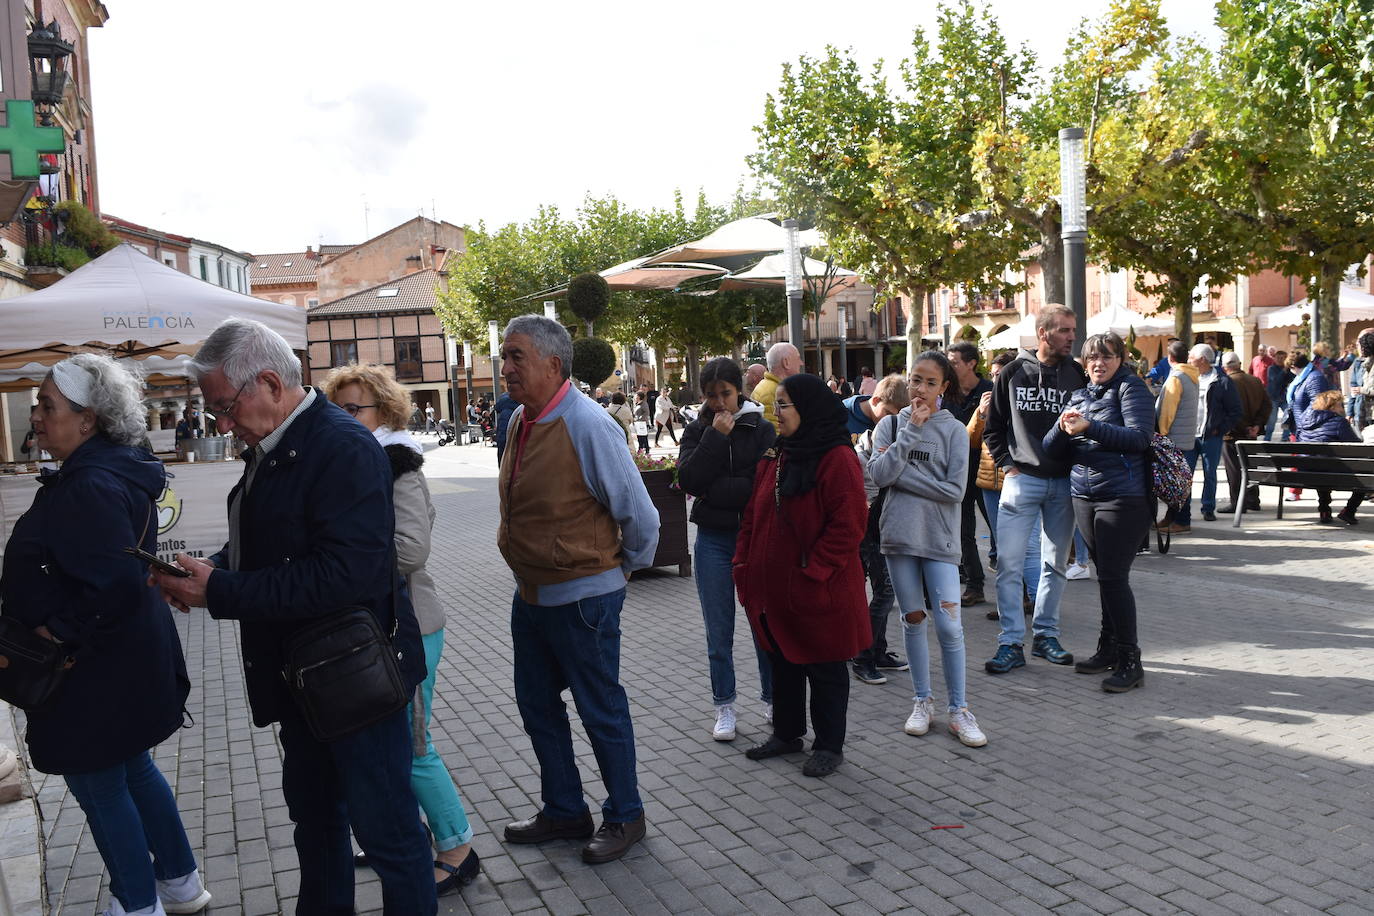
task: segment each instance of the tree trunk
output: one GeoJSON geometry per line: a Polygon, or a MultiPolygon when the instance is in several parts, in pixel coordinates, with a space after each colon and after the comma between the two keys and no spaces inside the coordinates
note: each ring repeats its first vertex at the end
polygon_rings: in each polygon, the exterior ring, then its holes
{"type": "Polygon", "coordinates": [[[927,293],[925,287],[916,287],[911,293],[909,297],[911,305],[907,326],[907,342],[906,369],[908,376],[912,368],[915,358],[922,350],[922,327],[924,323],[924,309],[927,293]]]}
{"type": "Polygon", "coordinates": [[[1050,304],[1065,304],[1066,291],[1065,286],[1064,259],[1063,243],[1059,233],[1059,225],[1056,221],[1051,232],[1042,230],[1041,235],[1042,252],[1039,260],[1042,271],[1042,281],[1044,296],[1042,306],[1050,304]]]}
{"type": "Polygon", "coordinates": [[[692,343],[687,346],[686,353],[686,364],[685,381],[691,397],[695,399],[699,394],[700,362],[698,344],[692,343]]]}
{"type": "Polygon", "coordinates": [[[653,388],[660,390],[666,385],[663,348],[654,346],[655,362],[654,366],[655,372],[654,383],[653,388]]]}
{"type": "Polygon", "coordinates": [[[1346,266],[1324,263],[1317,278],[1316,321],[1318,340],[1327,342],[1334,357],[1338,356],[1341,348],[1341,335],[1339,311],[1339,299],[1340,287],[1346,266]]]}
{"type": "Polygon", "coordinates": [[[1174,310],[1175,326],[1175,335],[1190,349],[1193,343],[1193,332],[1192,328],[1193,308],[1192,294],[1198,278],[1169,276],[1168,280],[1170,288],[1165,297],[1165,306],[1174,310]]]}
{"type": "Polygon", "coordinates": [[[591,321],[584,321],[586,337],[590,338],[594,336],[594,329],[593,331],[594,323],[591,321]]]}

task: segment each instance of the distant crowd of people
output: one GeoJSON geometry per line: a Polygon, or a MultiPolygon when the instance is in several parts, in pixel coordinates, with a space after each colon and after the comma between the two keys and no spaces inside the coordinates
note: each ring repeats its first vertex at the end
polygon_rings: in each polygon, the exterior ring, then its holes
{"type": "MultiPolygon", "coordinates": [[[[510,618],[514,696],[541,778],[538,808],[502,831],[512,845],[575,840],[589,865],[618,860],[647,834],[630,706],[619,676],[621,612],[631,574],[652,564],[661,522],[632,455],[668,433],[696,529],[694,552],[716,741],[734,740],[740,713],[733,654],[737,601],[750,631],[768,737],[744,750],[751,761],[805,753],[802,773],[823,778],[843,765],[850,683],[883,684],[890,672],[909,672],[913,693],[902,731],[922,737],[937,723],[967,748],[990,741],[968,704],[963,610],[984,603],[989,573],[999,634],[984,671],[1004,676],[1034,658],[1096,676],[1105,692],[1124,693],[1145,683],[1130,570],[1156,517],[1147,455],[1163,435],[1203,470],[1201,517],[1215,519],[1218,464],[1235,462],[1234,442],[1281,428],[1300,441],[1368,441],[1374,330],[1337,360],[1320,343],[1308,354],[1260,353],[1247,369],[1238,355],[1171,340],[1163,364],[1142,372],[1117,334],[1092,334],[1075,355],[1073,311],[1051,304],[1036,319],[1037,346],[992,359],[985,377],[978,349],[966,342],[917,354],[907,374],[862,375],[857,386],[804,373],[798,350],[783,342],[748,369],[723,356],[700,367],[701,409],[683,417],[685,391],[581,392],[571,382],[572,339],[556,320],[525,314],[506,325],[500,356],[507,394],[469,419],[498,428],[500,514],[495,546],[513,574],[510,618]],[[1078,659],[1063,644],[1059,612],[1071,557],[1097,581],[1102,612],[1093,655],[1078,659]],[[588,809],[563,692],[570,692],[606,787],[599,825],[588,809]],[[885,641],[893,607],[899,610],[904,658],[885,641]],[[932,682],[931,629],[941,656],[942,704],[932,682]],[[976,532],[980,514],[990,531],[986,562],[976,532]],[[1337,386],[1345,370],[1356,375],[1347,400],[1337,386]]],[[[26,711],[32,766],[64,777],[83,811],[110,877],[112,914],[198,913],[211,902],[170,788],[149,751],[184,726],[191,679],[169,608],[238,622],[249,710],[257,727],[277,726],[283,757],[281,778],[299,861],[298,913],[353,912],[355,867],[374,869],[390,916],[436,913],[438,896],[471,883],[482,869],[458,786],[429,735],[448,614],[427,564],[436,512],[423,474],[424,450],[407,431],[414,405],[386,366],[339,366],[316,388],[306,387],[288,342],[259,322],[233,319],[216,328],[190,363],[217,429],[245,444],[243,475],[226,499],[227,541],[213,556],[157,560],[156,505],[167,471],[147,449],[141,380],[111,358],[83,353],[54,365],[39,389],[31,445],[55,459],[6,546],[0,581],[3,616],[56,652],[51,693],[26,711]]],[[[1178,534],[1191,530],[1188,504],[1161,522],[1178,534]]],[[[1361,492],[1335,517],[1353,526],[1361,492]]],[[[1329,491],[1318,493],[1321,521],[1332,522],[1329,491]]],[[[1229,475],[1232,500],[1258,501],[1229,475]]]]}

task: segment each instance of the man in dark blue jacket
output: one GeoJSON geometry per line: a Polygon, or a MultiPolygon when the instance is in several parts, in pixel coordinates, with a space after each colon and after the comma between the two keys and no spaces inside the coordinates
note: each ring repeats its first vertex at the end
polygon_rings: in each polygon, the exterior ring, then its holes
{"type": "Polygon", "coordinates": [[[1215,521],[1218,468],[1221,462],[1224,437],[1241,418],[1242,411],[1239,396],[1234,385],[1226,375],[1215,368],[1215,353],[1208,344],[1200,343],[1193,347],[1189,355],[1189,363],[1199,371],[1199,423],[1197,445],[1191,455],[1194,468],[1198,457],[1202,459],[1204,480],[1201,498],[1202,518],[1207,521],[1215,521]]]}
{"type": "Polygon", "coordinates": [[[206,607],[213,618],[240,620],[246,686],[254,723],[262,728],[279,721],[283,757],[282,788],[293,821],[300,869],[298,913],[353,913],[354,895],[350,826],[382,883],[384,913],[394,916],[436,913],[432,860],[410,786],[411,744],[405,707],[379,722],[327,743],[314,738],[282,678],[285,643],[305,626],[353,606],[366,607],[392,637],[406,687],[412,693],[426,674],[418,626],[395,569],[392,479],[388,459],[369,431],[314,390],[301,387],[300,366],[285,339],[258,322],[231,318],[214,331],[191,362],[219,431],[234,431],[248,446],[243,477],[229,494],[229,543],[208,562],[178,554],[177,562],[192,573],[191,578],[158,577],[167,599],[178,608],[206,607]]]}

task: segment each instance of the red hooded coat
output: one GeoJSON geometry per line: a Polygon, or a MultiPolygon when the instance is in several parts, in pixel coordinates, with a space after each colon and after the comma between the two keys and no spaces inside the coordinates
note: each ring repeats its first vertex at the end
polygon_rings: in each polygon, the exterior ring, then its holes
{"type": "Polygon", "coordinates": [[[821,457],[813,490],[783,499],[780,507],[774,492],[780,449],[769,449],[758,462],[753,494],[743,514],[734,561],[734,582],[759,644],[797,665],[848,660],[873,643],[859,549],[867,521],[867,507],[861,467],[851,446],[838,445],[821,457]]]}

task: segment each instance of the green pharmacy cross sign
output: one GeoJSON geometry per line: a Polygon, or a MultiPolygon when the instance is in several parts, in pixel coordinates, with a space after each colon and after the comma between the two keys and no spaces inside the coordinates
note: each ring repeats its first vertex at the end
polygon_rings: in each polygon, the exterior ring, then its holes
{"type": "Polygon", "coordinates": [[[12,177],[16,179],[35,180],[39,178],[39,153],[63,153],[65,149],[65,137],[62,128],[37,126],[35,122],[34,103],[30,100],[9,99],[5,101],[6,125],[0,128],[0,153],[8,152],[10,156],[12,177]]]}

